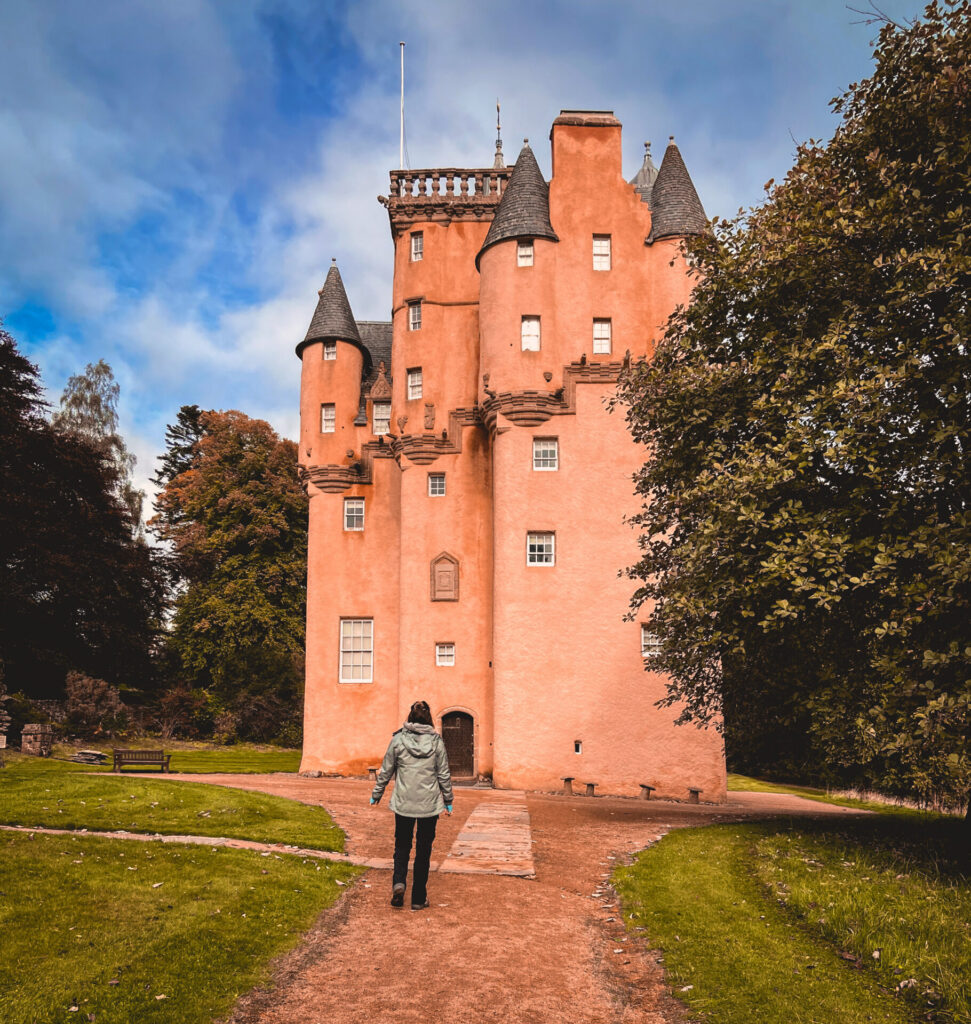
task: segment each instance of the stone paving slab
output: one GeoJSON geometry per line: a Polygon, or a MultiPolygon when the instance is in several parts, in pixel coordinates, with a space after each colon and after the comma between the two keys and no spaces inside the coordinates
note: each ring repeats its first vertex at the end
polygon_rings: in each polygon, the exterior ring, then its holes
{"type": "Polygon", "coordinates": [[[500,796],[482,803],[473,810],[439,868],[440,872],[501,874],[535,879],[530,818],[524,793],[505,792],[500,796]]]}

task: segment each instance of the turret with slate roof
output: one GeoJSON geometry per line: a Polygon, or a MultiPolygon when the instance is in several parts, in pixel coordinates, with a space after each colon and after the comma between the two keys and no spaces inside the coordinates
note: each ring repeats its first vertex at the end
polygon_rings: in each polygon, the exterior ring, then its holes
{"type": "Polygon", "coordinates": [[[652,189],[649,203],[652,216],[652,230],[646,241],[650,244],[664,238],[703,234],[709,230],[709,222],[673,136],[671,137],[652,189]]]}
{"type": "Polygon", "coordinates": [[[644,142],[645,152],[642,165],[635,176],[630,182],[638,193],[644,203],[650,204],[653,187],[658,175],[658,170],[653,162],[651,154],[651,142],[644,142]]]}
{"type": "Polygon", "coordinates": [[[336,263],[336,259],[332,259],[332,264],[328,271],[323,287],[318,291],[319,299],[305,338],[296,348],[297,356],[309,344],[322,341],[341,340],[353,343],[366,353],[366,349],[362,342],[336,263]]]}
{"type": "Polygon", "coordinates": [[[476,258],[476,266],[485,250],[502,241],[517,239],[543,238],[555,242],[559,241],[550,221],[549,204],[549,186],[543,176],[527,139],[525,141],[503,194],[484,242],[476,258]]]}

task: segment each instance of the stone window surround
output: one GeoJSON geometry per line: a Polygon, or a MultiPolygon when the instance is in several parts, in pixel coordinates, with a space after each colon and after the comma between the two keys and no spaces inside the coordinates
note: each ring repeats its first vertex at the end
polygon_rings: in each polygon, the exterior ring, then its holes
{"type": "Polygon", "coordinates": [[[390,432],[391,416],[391,402],[387,400],[374,400],[372,404],[372,432],[376,435],[383,435],[390,432]],[[379,406],[384,415],[379,416],[379,406]]]}

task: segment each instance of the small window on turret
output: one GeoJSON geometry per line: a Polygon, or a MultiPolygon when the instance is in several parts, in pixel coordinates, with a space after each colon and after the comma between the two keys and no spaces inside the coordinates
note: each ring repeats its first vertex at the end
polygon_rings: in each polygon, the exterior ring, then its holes
{"type": "Polygon", "coordinates": [[[423,390],[422,369],[419,367],[407,369],[407,398],[410,400],[422,398],[423,390]]]}
{"type": "Polygon", "coordinates": [[[337,356],[337,345],[336,341],[325,341],[323,344],[323,360],[336,360],[337,356]]]}
{"type": "Polygon", "coordinates": [[[422,326],[422,305],[420,301],[416,301],[408,304],[408,313],[409,317],[408,321],[409,331],[415,331],[420,330],[422,326]]]}
{"type": "Polygon", "coordinates": [[[523,351],[539,351],[541,346],[541,321],[539,316],[523,316],[521,326],[521,347],[523,351]]]}
{"type": "Polygon", "coordinates": [[[593,269],[600,271],[607,271],[611,269],[611,235],[593,235],[593,269]]]}
{"type": "Polygon", "coordinates": [[[423,260],[423,232],[420,231],[411,233],[410,237],[411,241],[410,257],[411,261],[415,262],[423,260]]]}
{"type": "Polygon", "coordinates": [[[321,405],[321,433],[328,433],[335,432],[336,422],[336,415],[335,404],[331,403],[326,403],[321,405]]]}
{"type": "Polygon", "coordinates": [[[521,267],[533,266],[534,262],[534,248],[532,240],[518,242],[517,253],[517,265],[521,267]]]}

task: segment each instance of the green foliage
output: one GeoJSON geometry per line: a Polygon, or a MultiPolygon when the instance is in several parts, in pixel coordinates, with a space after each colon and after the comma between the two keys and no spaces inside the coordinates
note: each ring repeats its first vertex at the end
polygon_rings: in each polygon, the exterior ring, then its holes
{"type": "Polygon", "coordinates": [[[104,734],[111,735],[127,724],[127,714],[118,689],[103,680],[90,677],[80,672],[72,671],[66,676],[66,709],[68,713],[68,721],[71,726],[89,736],[104,734]]]}
{"type": "Polygon", "coordinates": [[[66,672],[77,669],[118,685],[145,686],[151,679],[150,652],[161,616],[162,582],[153,552],[135,536],[138,530],[130,508],[117,496],[117,470],[106,448],[74,431],[54,430],[46,420],[37,368],[20,354],[12,337],[0,329],[0,542],[0,654],[9,688],[30,698],[62,696],[66,672]]]}
{"type": "Polygon", "coordinates": [[[280,439],[267,423],[234,411],[202,413],[198,421],[199,435],[182,454],[172,453],[172,468],[183,467],[158,496],[153,526],[160,537],[172,545],[176,574],[186,587],[177,597],[170,644],[178,656],[184,681],[189,687],[208,690],[222,707],[216,715],[216,730],[229,737],[271,738],[297,715],[303,673],[307,537],[307,500],[297,476],[296,445],[280,439]]]}
{"type": "Polygon", "coordinates": [[[161,1024],[203,1024],[226,1018],[240,993],[269,980],[273,958],[294,947],[322,910],[336,902],[344,885],[359,874],[356,868],[289,857],[262,858],[255,852],[100,839],[0,834],[0,886],[6,898],[0,901],[0,1017],[6,1021],[42,1021],[157,1022],[161,1024]],[[43,922],[43,941],[38,941],[38,921],[43,922]]]}
{"type": "Polygon", "coordinates": [[[770,189],[764,206],[687,245],[698,279],[691,306],[677,310],[651,362],[634,365],[619,389],[635,436],[653,455],[639,476],[643,557],[630,573],[641,582],[633,604],[653,603],[653,627],[666,647],[658,664],[671,675],[669,702],[681,702],[685,717],[707,722],[724,712],[729,750],[740,768],[818,765],[818,781],[858,781],[931,799],[965,800],[971,781],[967,723],[971,717],[971,464],[971,391],[968,200],[971,189],[971,9],[967,2],[931,3],[923,21],[908,27],[885,24],[880,34],[874,74],[833,103],[843,121],[829,145],[804,144],[786,180],[770,189]]]}

